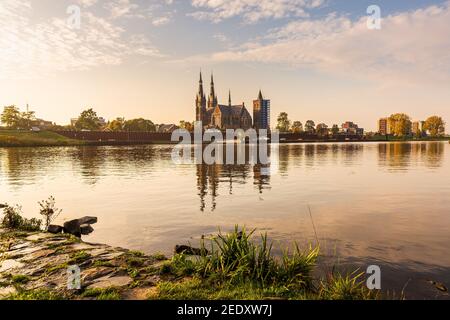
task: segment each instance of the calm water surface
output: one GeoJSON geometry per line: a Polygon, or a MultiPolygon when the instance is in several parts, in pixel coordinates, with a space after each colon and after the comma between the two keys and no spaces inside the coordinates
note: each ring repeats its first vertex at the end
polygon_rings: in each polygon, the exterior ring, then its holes
{"type": "Polygon", "coordinates": [[[316,241],[308,208],[310,206],[326,266],[337,263],[344,268],[360,267],[364,270],[370,263],[382,266],[382,288],[400,292],[404,287],[408,297],[435,297],[438,293],[426,280],[432,280],[450,284],[450,144],[442,142],[422,143],[293,144],[280,146],[280,168],[277,174],[266,176],[259,166],[245,165],[177,165],[171,162],[171,146],[165,145],[121,147],[0,148],[0,202],[21,204],[27,217],[38,216],[38,202],[53,194],[63,212],[57,222],[86,215],[94,215],[100,218],[94,233],[85,240],[152,252],[159,251],[171,253],[175,244],[190,242],[196,244],[199,236],[216,232],[218,228],[229,231],[236,223],[265,232],[280,246],[296,241],[303,245],[316,241]]]}

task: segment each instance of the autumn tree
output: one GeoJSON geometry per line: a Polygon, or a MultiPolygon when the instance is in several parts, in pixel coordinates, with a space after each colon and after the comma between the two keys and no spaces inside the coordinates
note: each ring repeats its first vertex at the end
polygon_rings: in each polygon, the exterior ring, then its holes
{"type": "Polygon", "coordinates": [[[190,132],[194,130],[194,126],[193,123],[187,121],[181,120],[180,123],[179,127],[182,129],[184,129],[190,132]]]}
{"type": "Polygon", "coordinates": [[[110,122],[107,127],[110,130],[114,132],[119,132],[124,130],[125,120],[124,118],[116,118],[116,119],[110,122]]]}
{"type": "Polygon", "coordinates": [[[294,121],[292,125],[291,129],[293,133],[299,133],[303,131],[303,126],[301,122],[299,121],[294,121]]]}
{"type": "Polygon", "coordinates": [[[434,136],[444,135],[445,133],[445,123],[441,117],[437,116],[430,116],[425,122],[424,126],[424,130],[428,131],[431,136],[436,137],[434,136]]]}
{"type": "Polygon", "coordinates": [[[409,116],[405,114],[401,113],[391,115],[388,119],[388,124],[390,128],[391,133],[396,136],[405,136],[411,133],[411,128],[412,124],[409,116]]]}
{"type": "Polygon", "coordinates": [[[290,128],[291,123],[289,119],[288,118],[288,114],[285,112],[281,112],[278,117],[277,120],[277,126],[276,128],[281,132],[288,132],[290,128]]]}
{"type": "Polygon", "coordinates": [[[100,129],[99,117],[98,117],[96,112],[91,108],[82,112],[77,120],[75,125],[76,129],[81,130],[96,130],[100,129]]]}

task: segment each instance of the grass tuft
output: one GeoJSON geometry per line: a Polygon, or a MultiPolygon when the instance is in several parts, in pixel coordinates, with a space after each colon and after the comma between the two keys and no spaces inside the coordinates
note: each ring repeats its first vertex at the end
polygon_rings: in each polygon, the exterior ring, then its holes
{"type": "Polygon", "coordinates": [[[112,288],[107,288],[103,289],[97,288],[86,289],[82,294],[82,297],[94,298],[97,300],[120,300],[121,296],[119,290],[116,288],[110,287],[112,288]]]}

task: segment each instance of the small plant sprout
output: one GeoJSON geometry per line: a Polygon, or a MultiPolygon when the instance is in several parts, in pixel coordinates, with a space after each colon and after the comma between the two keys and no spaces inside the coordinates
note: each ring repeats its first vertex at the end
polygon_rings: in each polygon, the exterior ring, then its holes
{"type": "Polygon", "coordinates": [[[44,200],[40,202],[38,202],[40,207],[40,215],[42,215],[44,219],[45,227],[46,231],[53,220],[54,221],[58,216],[59,216],[63,209],[59,209],[54,206],[56,202],[54,197],[50,196],[47,200],[44,200]]]}

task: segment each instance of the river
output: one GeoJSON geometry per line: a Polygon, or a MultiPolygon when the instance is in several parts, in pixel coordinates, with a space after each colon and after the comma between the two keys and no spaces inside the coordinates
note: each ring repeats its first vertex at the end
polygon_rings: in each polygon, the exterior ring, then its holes
{"type": "Polygon", "coordinates": [[[374,264],[382,267],[382,288],[399,294],[402,289],[411,297],[434,297],[436,290],[426,281],[431,280],[450,284],[450,144],[442,142],[291,144],[279,146],[279,168],[268,176],[261,166],[248,164],[238,165],[175,164],[171,158],[172,145],[100,147],[0,148],[0,202],[22,205],[25,216],[38,217],[38,202],[52,195],[56,198],[57,207],[64,209],[57,222],[92,214],[100,219],[93,234],[85,238],[86,242],[101,242],[143,251],[171,253],[175,244],[198,243],[199,236],[213,234],[220,228],[226,232],[238,224],[261,233],[267,232],[277,249],[295,241],[302,246],[316,242],[315,228],[326,266],[336,265],[350,270],[359,266],[363,272],[368,265],[374,264]]]}

